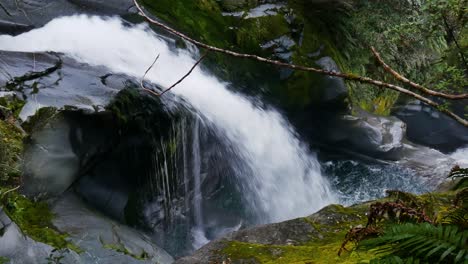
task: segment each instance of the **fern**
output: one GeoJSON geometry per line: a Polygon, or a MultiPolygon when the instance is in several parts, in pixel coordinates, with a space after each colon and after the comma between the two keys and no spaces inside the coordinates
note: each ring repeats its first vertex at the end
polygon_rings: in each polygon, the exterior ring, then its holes
{"type": "Polygon", "coordinates": [[[371,250],[381,256],[370,263],[464,263],[468,262],[468,247],[467,243],[468,235],[468,231],[461,231],[455,226],[434,226],[428,223],[418,224],[412,224],[408,223],[401,225],[394,225],[389,227],[382,236],[367,240],[362,241],[358,247],[362,249],[371,250]]]}

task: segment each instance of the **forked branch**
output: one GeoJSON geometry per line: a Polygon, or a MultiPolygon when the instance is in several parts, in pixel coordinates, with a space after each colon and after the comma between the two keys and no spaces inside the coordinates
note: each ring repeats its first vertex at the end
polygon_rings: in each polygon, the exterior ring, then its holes
{"type": "Polygon", "coordinates": [[[204,53],[184,76],[178,80],[168,88],[163,91],[159,93],[151,89],[145,87],[143,82],[148,72],[152,69],[156,62],[159,58],[160,55],[158,54],[153,62],[150,66],[145,72],[141,80],[140,81],[140,85],[142,89],[156,96],[161,96],[175,87],[179,84],[193,72],[193,71],[201,62],[207,55],[207,53],[204,53]]]}

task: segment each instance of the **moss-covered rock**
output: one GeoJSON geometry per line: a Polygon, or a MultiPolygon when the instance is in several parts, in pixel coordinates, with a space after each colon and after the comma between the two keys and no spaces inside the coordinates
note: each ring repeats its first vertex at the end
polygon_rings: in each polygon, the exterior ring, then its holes
{"type": "Polygon", "coordinates": [[[4,209],[8,215],[20,228],[24,234],[39,242],[47,244],[59,249],[64,248],[68,248],[80,253],[80,249],[75,245],[71,243],[67,240],[68,235],[58,232],[52,223],[54,216],[46,202],[34,202],[23,196],[15,192],[12,192],[7,195],[3,202],[4,209]]]}
{"type": "MultiPolygon", "coordinates": [[[[368,252],[354,249],[353,243],[349,243],[346,247],[348,251],[344,251],[339,257],[338,254],[347,233],[353,227],[367,225],[369,206],[373,201],[347,207],[339,205],[329,205],[313,215],[284,222],[256,227],[242,230],[229,234],[224,237],[205,246],[191,256],[175,261],[179,264],[208,263],[220,263],[224,262],[229,263],[304,263],[367,263],[375,257],[374,252],[368,252]]],[[[452,191],[443,193],[430,193],[417,196],[411,194],[394,191],[390,193],[389,197],[377,200],[381,202],[401,200],[421,209],[437,218],[443,217],[452,206],[457,193],[452,191]]]]}

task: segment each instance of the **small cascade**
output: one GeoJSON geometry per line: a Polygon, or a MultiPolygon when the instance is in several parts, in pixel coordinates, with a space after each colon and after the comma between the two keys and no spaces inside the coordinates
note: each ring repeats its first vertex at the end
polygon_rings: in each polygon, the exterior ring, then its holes
{"type": "Polygon", "coordinates": [[[193,129],[192,152],[193,161],[192,168],[192,175],[194,183],[193,194],[193,200],[194,227],[192,229],[192,234],[194,242],[194,248],[197,249],[209,242],[205,235],[203,219],[202,201],[201,180],[201,162],[200,141],[199,135],[200,133],[199,129],[200,123],[199,119],[195,119],[193,129]]]}

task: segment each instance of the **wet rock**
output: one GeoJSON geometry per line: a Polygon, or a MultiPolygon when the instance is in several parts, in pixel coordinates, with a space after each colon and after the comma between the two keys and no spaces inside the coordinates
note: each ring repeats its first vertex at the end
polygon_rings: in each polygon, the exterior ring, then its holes
{"type": "Polygon", "coordinates": [[[42,120],[36,122],[43,122],[41,126],[35,128],[30,137],[29,142],[25,147],[24,162],[24,175],[23,179],[25,191],[28,195],[36,197],[46,197],[58,195],[70,187],[75,180],[78,174],[79,164],[78,156],[74,153],[69,139],[69,135],[71,131],[71,127],[61,114],[52,108],[44,108],[38,114],[48,111],[50,115],[46,116],[42,116],[42,120]]]}
{"type": "MultiPolygon", "coordinates": [[[[468,145],[468,128],[465,127],[452,119],[432,108],[418,101],[413,101],[405,105],[398,107],[394,113],[396,116],[407,124],[407,134],[409,139],[417,143],[435,148],[445,152],[454,152],[459,146],[468,145]]],[[[466,106],[466,102],[462,102],[452,104],[456,112],[461,116],[463,116],[465,110],[463,108],[466,106]]]]}
{"type": "Polygon", "coordinates": [[[26,264],[45,263],[47,258],[53,249],[51,246],[35,241],[24,235],[16,224],[11,221],[4,211],[0,207],[0,256],[8,259],[10,264],[26,264]]]}
{"type": "Polygon", "coordinates": [[[254,6],[258,4],[258,0],[221,0],[220,3],[221,6],[223,10],[228,11],[234,11],[242,9],[247,8],[254,6]]]}
{"type": "Polygon", "coordinates": [[[75,195],[71,193],[67,193],[52,205],[52,210],[56,216],[53,222],[59,231],[67,233],[70,237],[71,242],[78,246],[83,252],[78,255],[79,261],[67,262],[65,263],[120,263],[124,264],[129,263],[154,263],[167,264],[173,262],[173,258],[167,253],[152,242],[150,238],[142,233],[109,219],[103,215],[90,209],[75,195]]]}
{"type": "MultiPolygon", "coordinates": [[[[360,205],[349,208],[345,208],[340,205],[331,205],[310,216],[303,218],[299,218],[279,223],[264,225],[237,231],[226,235],[222,238],[211,242],[197,251],[193,255],[176,260],[176,264],[217,263],[221,263],[229,259],[234,263],[262,263],[256,260],[256,254],[266,254],[264,246],[268,247],[268,252],[273,258],[280,259],[284,253],[281,248],[276,246],[281,246],[293,249],[296,246],[302,246],[312,242],[328,241],[329,242],[333,239],[342,240],[341,235],[349,229],[349,223],[365,223],[366,218],[365,213],[367,207],[360,205]],[[259,247],[260,250],[253,250],[248,259],[237,257],[226,252],[226,248],[236,247],[236,246],[249,248],[259,247]]],[[[319,248],[314,245],[313,248],[319,248]]]]}
{"type": "Polygon", "coordinates": [[[23,0],[21,1],[11,0],[2,1],[3,8],[0,8],[0,34],[18,34],[33,28],[39,27],[57,17],[83,13],[103,15],[122,15],[132,12],[133,1],[129,0],[113,0],[109,1],[99,0],[57,0],[53,1],[43,0],[23,0]]]}
{"type": "Polygon", "coordinates": [[[0,51],[0,55],[2,58],[2,69],[6,74],[0,75],[0,86],[7,90],[14,91],[25,98],[27,102],[19,117],[24,120],[29,116],[34,114],[40,107],[50,106],[61,108],[65,106],[72,106],[83,109],[94,110],[98,107],[106,105],[115,94],[126,86],[128,81],[133,80],[125,75],[111,74],[103,67],[94,67],[80,63],[68,57],[62,57],[56,54],[46,53],[30,53],[10,52],[0,51]],[[43,73],[56,66],[60,59],[62,62],[58,68],[46,74],[38,74],[37,78],[22,78],[32,72],[43,73]]]}
{"type": "MultiPolygon", "coordinates": [[[[330,76],[326,76],[324,82],[322,83],[324,92],[322,96],[322,101],[326,103],[330,103],[335,102],[339,100],[342,100],[348,96],[348,89],[345,84],[343,79],[335,77],[330,76]]],[[[330,57],[326,56],[321,58],[315,62],[318,65],[324,70],[336,72],[341,72],[336,62],[330,57]]]]}

